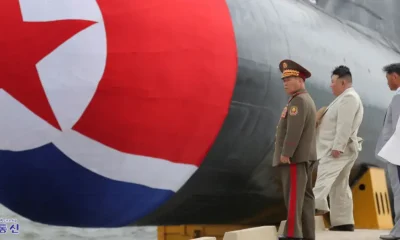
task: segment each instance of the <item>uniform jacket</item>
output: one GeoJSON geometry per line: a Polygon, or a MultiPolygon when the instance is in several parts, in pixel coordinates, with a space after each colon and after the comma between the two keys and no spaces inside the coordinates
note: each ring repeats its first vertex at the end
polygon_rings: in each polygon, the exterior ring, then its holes
{"type": "Polygon", "coordinates": [[[380,134],[376,147],[375,153],[378,159],[379,159],[386,162],[387,161],[383,159],[378,156],[377,155],[382,148],[391,137],[395,131],[397,123],[399,118],[400,112],[400,88],[396,90],[396,94],[392,99],[392,100],[388,107],[385,117],[383,127],[380,134]]]}
{"type": "Polygon", "coordinates": [[[342,152],[346,155],[357,152],[361,150],[361,138],[357,138],[358,131],[362,121],[364,111],[362,102],[356,91],[352,87],[347,89],[340,95],[327,107],[319,125],[317,129],[317,158],[320,159],[323,157],[330,155],[332,150],[337,150],[342,152]]]}
{"type": "Polygon", "coordinates": [[[277,129],[273,162],[273,166],[280,165],[280,156],[282,155],[290,158],[291,163],[299,163],[306,162],[310,160],[316,160],[315,137],[316,111],[315,103],[309,94],[304,90],[299,90],[284,109],[282,112],[280,120],[277,129]]]}

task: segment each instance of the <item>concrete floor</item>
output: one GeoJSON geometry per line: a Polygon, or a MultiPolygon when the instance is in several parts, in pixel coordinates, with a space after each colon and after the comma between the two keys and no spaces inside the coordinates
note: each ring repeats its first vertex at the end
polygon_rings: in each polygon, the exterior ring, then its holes
{"type": "Polygon", "coordinates": [[[337,232],[331,231],[325,230],[327,231],[318,231],[316,234],[316,240],[380,240],[379,236],[384,234],[388,234],[390,232],[386,230],[363,230],[359,229],[361,230],[356,230],[353,232],[337,232]]]}
{"type": "MultiPolygon", "coordinates": [[[[0,240],[55,240],[53,239],[62,240],[157,240],[157,227],[130,227],[110,229],[84,229],[65,227],[56,227],[32,222],[27,219],[20,216],[0,205],[0,218],[9,218],[16,219],[20,225],[20,234],[16,235],[10,234],[0,234],[0,240]]],[[[389,230],[357,230],[354,232],[336,232],[324,230],[323,221],[320,217],[316,217],[316,240],[380,240],[379,236],[383,234],[388,234],[389,230]]],[[[274,226],[273,228],[272,237],[266,237],[264,236],[260,239],[267,240],[276,240],[277,230],[274,226]]],[[[284,220],[281,227],[283,228],[284,220]]]]}
{"type": "MultiPolygon", "coordinates": [[[[357,229],[353,232],[348,232],[330,231],[327,229],[323,219],[321,216],[316,216],[315,219],[316,240],[380,240],[379,236],[388,234],[391,230],[373,230],[361,229],[357,229]]],[[[282,234],[286,221],[282,221],[278,229],[278,235],[282,234]]]]}

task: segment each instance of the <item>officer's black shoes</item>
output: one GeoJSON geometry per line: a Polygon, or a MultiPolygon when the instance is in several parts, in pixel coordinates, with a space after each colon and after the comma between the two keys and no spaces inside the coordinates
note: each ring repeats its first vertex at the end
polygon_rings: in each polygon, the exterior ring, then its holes
{"type": "Polygon", "coordinates": [[[292,238],[283,236],[279,236],[278,239],[281,240],[303,240],[303,238],[292,238]]]}
{"type": "Polygon", "coordinates": [[[399,240],[400,238],[400,237],[396,237],[391,235],[382,235],[381,234],[380,239],[387,240],[399,240]]]}
{"type": "Polygon", "coordinates": [[[328,229],[331,231],[354,231],[354,225],[352,224],[348,224],[344,225],[334,226],[328,229]]]}

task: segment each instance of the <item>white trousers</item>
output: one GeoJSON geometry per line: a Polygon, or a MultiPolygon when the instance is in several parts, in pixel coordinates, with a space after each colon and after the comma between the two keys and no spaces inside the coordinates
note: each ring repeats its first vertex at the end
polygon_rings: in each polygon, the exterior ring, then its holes
{"type": "Polygon", "coordinates": [[[387,165],[388,176],[390,181],[390,185],[392,190],[393,196],[395,217],[394,221],[395,223],[393,228],[389,234],[396,237],[400,237],[400,166],[398,166],[388,162],[387,165]]]}
{"type": "Polygon", "coordinates": [[[350,155],[342,156],[338,158],[334,158],[331,156],[327,156],[320,159],[317,172],[317,178],[313,190],[315,198],[315,209],[330,212],[330,220],[332,226],[336,226],[350,224],[354,224],[352,191],[349,185],[349,175],[354,163],[358,156],[358,152],[350,155]],[[329,209],[327,198],[329,194],[330,205],[329,209]]]}

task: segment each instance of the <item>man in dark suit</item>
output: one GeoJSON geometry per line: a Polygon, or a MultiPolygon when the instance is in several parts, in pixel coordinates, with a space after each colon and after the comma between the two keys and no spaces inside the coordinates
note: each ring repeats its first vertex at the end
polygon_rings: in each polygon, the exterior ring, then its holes
{"type": "Polygon", "coordinates": [[[279,239],[300,239],[315,240],[314,196],[312,189],[312,173],[316,157],[316,141],[315,137],[316,121],[316,109],[314,101],[305,89],[305,79],[310,77],[311,73],[302,66],[291,60],[283,60],[279,65],[282,75],[283,84],[286,92],[290,97],[288,103],[282,111],[281,117],[277,128],[273,166],[277,168],[283,191],[284,199],[288,213],[284,233],[279,239]]]}

